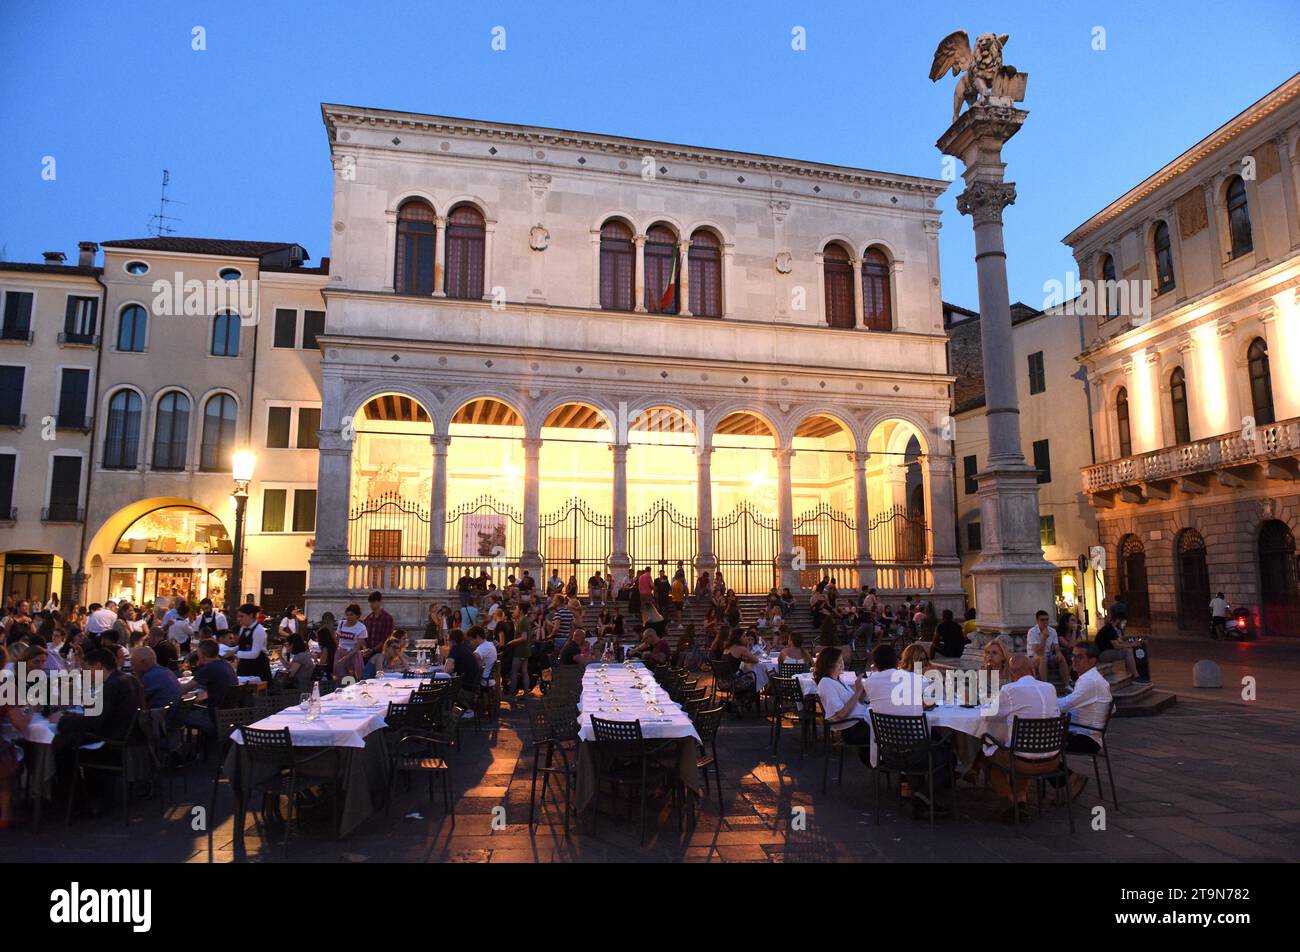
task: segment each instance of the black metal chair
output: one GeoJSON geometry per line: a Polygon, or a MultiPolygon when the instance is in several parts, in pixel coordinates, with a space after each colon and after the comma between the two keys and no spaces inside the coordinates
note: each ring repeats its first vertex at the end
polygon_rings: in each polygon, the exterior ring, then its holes
{"type": "Polygon", "coordinates": [[[1035,781],[1039,815],[1042,816],[1043,786],[1048,779],[1059,779],[1065,787],[1066,808],[1071,833],[1075,832],[1071,799],[1069,795],[1069,775],[1066,752],[1069,718],[1067,713],[1058,717],[1036,718],[1013,717],[1010,744],[1004,744],[987,733],[983,740],[1006,754],[1006,765],[991,760],[991,766],[1009,774],[1013,817],[1018,832],[1020,824],[1020,806],[1016,799],[1018,780],[1021,776],[1035,781]]]}
{"type": "Polygon", "coordinates": [[[875,800],[876,824],[880,823],[879,773],[919,774],[919,756],[924,753],[926,765],[925,772],[930,824],[933,828],[937,804],[935,800],[935,779],[936,757],[945,758],[944,768],[950,766],[951,750],[947,744],[932,741],[925,713],[917,715],[888,715],[872,710],[870,714],[872,731],[877,751],[877,760],[873,774],[873,785],[875,800]]]}
{"type": "MultiPolygon", "coordinates": [[[[646,831],[646,798],[652,780],[671,788],[674,802],[677,803],[677,786],[658,757],[672,745],[668,744],[648,744],[643,734],[640,721],[606,720],[592,715],[592,726],[596,747],[597,765],[597,779],[610,782],[617,788],[621,786],[637,786],[639,793],[639,824],[641,843],[645,845],[646,831]]],[[[592,809],[593,823],[597,811],[592,809]]]]}
{"type": "MultiPolygon", "coordinates": [[[[795,676],[777,676],[769,678],[773,706],[770,735],[770,744],[774,754],[778,751],[782,730],[787,720],[794,726],[803,727],[804,697],[801,686],[795,676]]],[[[804,731],[801,737],[800,760],[805,754],[807,737],[804,731]]]]}
{"type": "Polygon", "coordinates": [[[1112,801],[1115,809],[1119,810],[1117,791],[1113,775],[1110,754],[1110,747],[1106,740],[1107,729],[1115,711],[1115,706],[1113,701],[1101,727],[1088,727],[1091,732],[1096,735],[1095,739],[1099,746],[1099,750],[1085,755],[1091,757],[1098,790],[1098,795],[1104,802],[1105,796],[1105,789],[1102,785],[1099,768],[1098,759],[1102,759],[1106,763],[1112,801]]]}
{"type": "Polygon", "coordinates": [[[130,823],[130,792],[132,783],[154,780],[154,775],[150,768],[153,759],[148,752],[149,741],[140,715],[148,716],[148,710],[137,711],[132,717],[124,737],[120,739],[97,739],[88,735],[76,748],[73,755],[73,774],[67,802],[65,826],[71,823],[78,787],[85,785],[87,772],[116,775],[121,785],[124,827],[130,823]]]}
{"type": "MultiPolygon", "coordinates": [[[[302,768],[336,755],[331,747],[304,756],[293,746],[289,728],[265,730],[242,726],[240,733],[247,766],[239,793],[241,830],[248,795],[258,793],[263,794],[263,815],[269,802],[273,801],[277,809],[280,796],[288,800],[288,813],[284,816],[283,854],[287,858],[288,844],[294,818],[299,814],[298,795],[301,790],[302,768]]],[[[336,776],[312,774],[307,785],[330,789],[332,827],[338,836],[338,781],[336,776]]]]}
{"type": "MultiPolygon", "coordinates": [[[[823,765],[822,792],[826,793],[828,789],[829,767],[833,757],[838,761],[837,782],[842,786],[843,780],[845,753],[849,750],[859,751],[870,744],[855,744],[845,740],[845,733],[854,723],[866,723],[859,719],[851,718],[837,722],[825,721],[826,731],[826,747],[823,765]]],[[[808,704],[814,704],[820,709],[820,697],[814,693],[808,696],[808,704]]]]}
{"type": "Polygon", "coordinates": [[[724,708],[721,705],[697,711],[692,719],[700,740],[700,752],[695,765],[703,774],[705,795],[709,793],[708,767],[713,768],[719,806],[719,820],[724,816],[725,808],[716,739],[722,720],[724,708]]]}
{"type": "Polygon", "coordinates": [[[547,710],[542,704],[531,704],[528,709],[533,750],[533,762],[530,795],[529,822],[530,831],[534,828],[538,776],[543,777],[541,797],[545,799],[552,776],[562,777],[564,783],[564,827],[566,839],[569,833],[573,788],[576,783],[576,758],[570,758],[571,747],[556,737],[558,732],[548,716],[547,710]],[[558,756],[559,764],[554,763],[558,756]]]}
{"type": "Polygon", "coordinates": [[[446,749],[454,747],[458,705],[448,707],[433,701],[413,701],[405,704],[390,703],[385,721],[395,738],[389,764],[388,813],[394,800],[398,776],[422,773],[427,776],[430,802],[434,795],[434,776],[441,779],[445,812],[454,817],[452,805],[453,781],[451,764],[445,753],[446,749]]]}
{"type": "Polygon", "coordinates": [[[234,730],[246,727],[260,719],[252,707],[220,709],[215,711],[217,736],[217,763],[213,778],[211,801],[208,816],[209,837],[211,838],[215,823],[216,807],[219,785],[224,773],[224,764],[233,745],[231,737],[234,730]]]}
{"type": "Polygon", "coordinates": [[[799,661],[795,662],[789,661],[779,661],[777,665],[776,674],[781,677],[792,678],[799,674],[809,672],[810,668],[807,662],[799,661]]]}

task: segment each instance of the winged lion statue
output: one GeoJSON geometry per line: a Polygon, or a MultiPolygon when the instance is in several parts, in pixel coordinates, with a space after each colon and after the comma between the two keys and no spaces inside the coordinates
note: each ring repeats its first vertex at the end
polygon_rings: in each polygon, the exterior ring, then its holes
{"type": "Polygon", "coordinates": [[[936,50],[930,72],[930,80],[937,81],[950,69],[954,76],[962,76],[955,87],[953,121],[957,120],[963,102],[972,105],[978,100],[993,97],[1022,101],[1028,76],[1003,63],[1002,53],[1010,35],[986,33],[978,35],[972,51],[967,32],[959,29],[943,39],[936,50]]]}

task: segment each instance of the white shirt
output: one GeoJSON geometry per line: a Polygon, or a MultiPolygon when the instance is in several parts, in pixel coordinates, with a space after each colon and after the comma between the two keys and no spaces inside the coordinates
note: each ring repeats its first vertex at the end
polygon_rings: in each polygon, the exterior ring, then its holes
{"type": "Polygon", "coordinates": [[[337,631],[338,651],[340,657],[354,650],[358,642],[364,642],[368,633],[364,624],[360,620],[354,625],[349,625],[346,621],[339,626],[337,631]]]}
{"type": "Polygon", "coordinates": [[[89,634],[97,634],[111,629],[118,619],[116,613],[106,608],[100,608],[90,614],[87,619],[85,631],[89,634]]]}
{"type": "Polygon", "coordinates": [[[281,621],[278,631],[292,635],[298,633],[298,623],[297,619],[291,616],[287,616],[281,621]]]}
{"type": "Polygon", "coordinates": [[[480,664],[481,678],[484,684],[489,682],[493,674],[493,670],[497,660],[497,648],[493,642],[485,640],[474,650],[480,664]]]}
{"type": "Polygon", "coordinates": [[[1071,731],[1088,736],[1100,745],[1102,740],[1101,735],[1091,728],[1099,729],[1105,725],[1112,703],[1112,695],[1109,684],[1097,668],[1093,667],[1078,678],[1071,693],[1056,700],[1059,711],[1070,713],[1071,731]]]}
{"type": "MultiPolygon", "coordinates": [[[[267,635],[263,626],[255,623],[251,630],[251,647],[246,650],[236,650],[236,657],[240,659],[255,659],[265,653],[267,635]]],[[[246,629],[241,629],[241,635],[246,629]]]]}
{"type": "Polygon", "coordinates": [[[902,669],[872,672],[865,678],[867,702],[876,713],[898,716],[915,716],[923,713],[925,679],[914,671],[902,669]]]}
{"type": "Polygon", "coordinates": [[[1229,611],[1229,605],[1225,598],[1216,597],[1210,602],[1210,607],[1213,617],[1218,618],[1226,618],[1229,611]]]}
{"type": "Polygon", "coordinates": [[[188,643],[197,630],[196,625],[185,618],[176,618],[167,629],[167,636],[181,644],[188,643]]]}
{"type": "Polygon", "coordinates": [[[224,613],[219,612],[215,612],[211,615],[200,614],[195,622],[199,628],[206,622],[214,625],[216,632],[229,631],[229,625],[224,613]]]}
{"type": "MultiPolygon", "coordinates": [[[[1000,687],[997,699],[997,714],[985,720],[986,732],[998,740],[1005,746],[1010,743],[1013,720],[1017,716],[1023,719],[1038,719],[1059,716],[1055,686],[1027,675],[1000,687]]],[[[998,750],[993,744],[984,744],[984,753],[990,757],[998,750]]],[[[1050,754],[1026,754],[1026,759],[1044,758],[1056,755],[1050,754]]]]}
{"type": "Polygon", "coordinates": [[[1058,638],[1056,630],[1049,625],[1045,633],[1036,625],[1029,629],[1026,636],[1027,640],[1027,655],[1036,656],[1044,653],[1044,643],[1046,651],[1055,651],[1058,646],[1058,638]]]}
{"type": "MultiPolygon", "coordinates": [[[[816,690],[822,705],[824,715],[828,723],[835,724],[834,717],[850,700],[854,690],[837,679],[824,676],[817,684],[816,690]]],[[[859,700],[848,715],[840,720],[845,721],[854,719],[869,720],[869,711],[863,700],[859,700]]]]}

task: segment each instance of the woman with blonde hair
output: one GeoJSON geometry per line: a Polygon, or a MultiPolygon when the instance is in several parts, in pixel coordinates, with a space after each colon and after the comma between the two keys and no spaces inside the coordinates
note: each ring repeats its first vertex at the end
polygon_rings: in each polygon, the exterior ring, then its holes
{"type": "Polygon", "coordinates": [[[396,637],[389,637],[384,643],[382,651],[382,657],[376,665],[376,675],[381,675],[390,672],[405,672],[408,668],[408,662],[404,650],[403,639],[396,637]]]}
{"type": "Polygon", "coordinates": [[[999,638],[995,638],[986,644],[984,648],[984,670],[997,674],[997,685],[993,684],[991,678],[989,688],[991,693],[995,693],[1003,685],[1011,682],[1010,671],[1010,654],[1005,643],[999,638]]]}
{"type": "Polygon", "coordinates": [[[907,645],[904,649],[899,664],[899,668],[908,671],[914,671],[919,665],[921,674],[930,667],[929,643],[918,641],[907,645]]]}

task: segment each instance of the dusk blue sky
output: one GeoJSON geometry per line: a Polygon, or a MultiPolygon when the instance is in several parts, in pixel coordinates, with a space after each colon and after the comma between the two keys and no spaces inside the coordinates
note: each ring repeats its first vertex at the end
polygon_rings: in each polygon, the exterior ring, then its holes
{"type": "MultiPolygon", "coordinates": [[[[942,159],[933,144],[949,122],[953,79],[932,84],[926,76],[937,41],[952,30],[1009,32],[1006,61],[1029,73],[1027,124],[1004,154],[1019,199],[1005,217],[1012,297],[1041,305],[1045,280],[1063,280],[1074,265],[1060,238],[1104,205],[1289,77],[1299,66],[1300,2],[1094,3],[753,3],[341,2],[64,2],[0,0],[0,246],[8,260],[40,260],[41,251],[59,249],[75,259],[77,241],[144,236],[157,203],[162,168],[170,168],[178,235],[299,241],[318,259],[329,253],[331,173],[318,104],[325,101],[609,133],[939,177],[942,159]],[[806,28],[807,51],[791,50],[792,27],[806,28]],[[206,28],[206,51],[190,49],[195,24],[206,28]],[[491,50],[491,30],[506,27],[506,51],[491,50]],[[57,159],[57,180],[42,181],[42,159],[57,159]],[[1106,29],[1106,50],[1092,49],[1093,27],[1106,29]]],[[[942,270],[944,299],[973,308],[977,304],[971,223],[954,212],[955,186],[943,197],[942,270]]]]}

